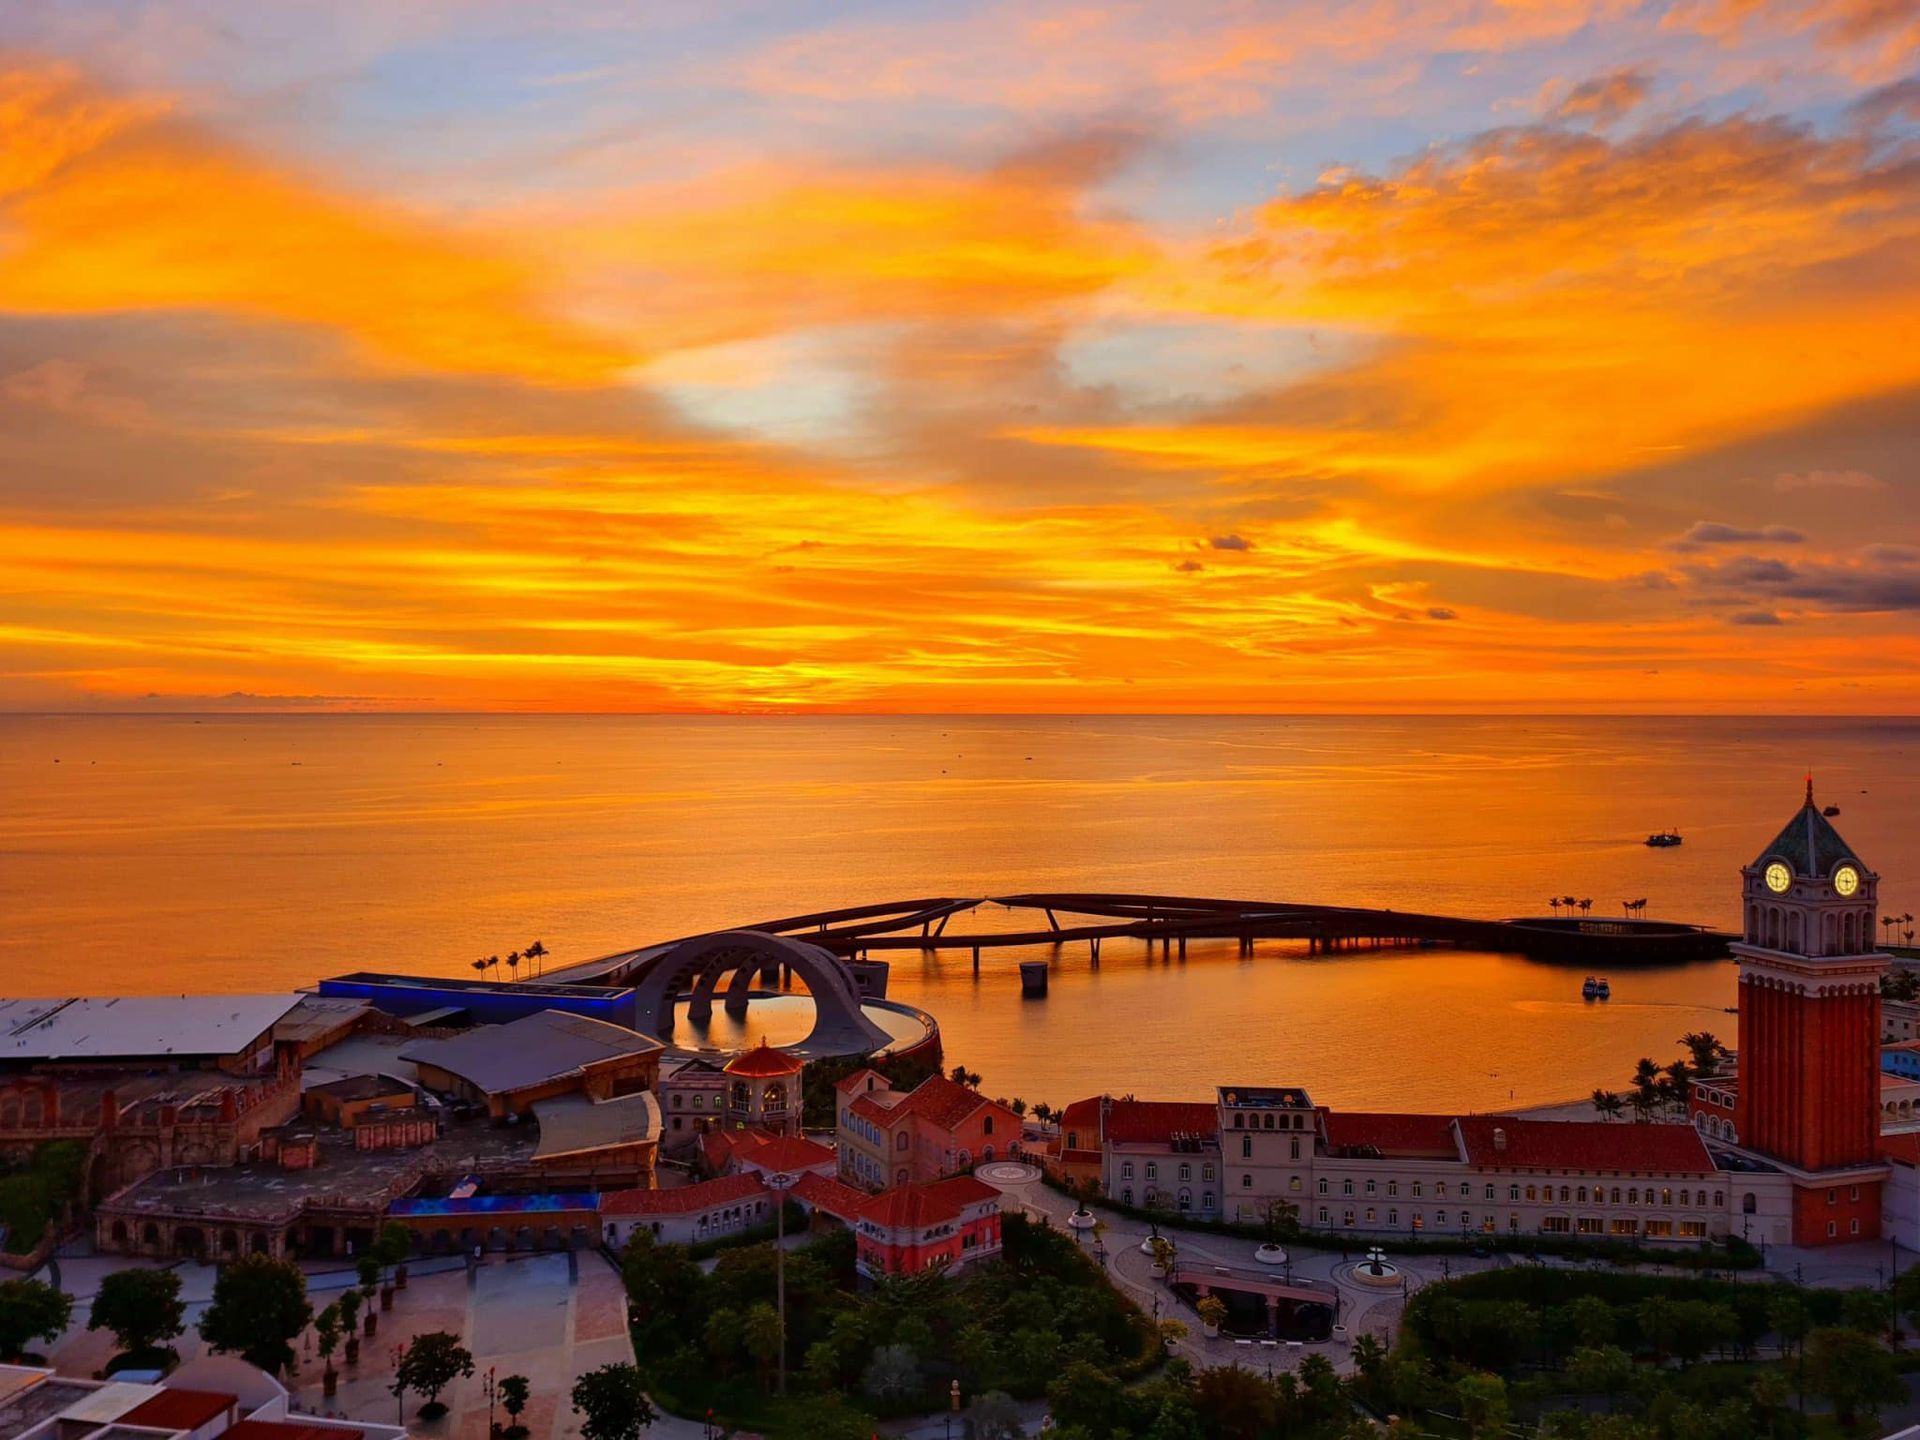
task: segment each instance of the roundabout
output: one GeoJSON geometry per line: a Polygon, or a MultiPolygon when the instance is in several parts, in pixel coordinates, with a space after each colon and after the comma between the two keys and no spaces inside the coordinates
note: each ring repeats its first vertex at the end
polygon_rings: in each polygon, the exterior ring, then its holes
{"type": "Polygon", "coordinates": [[[1038,1167],[1025,1163],[1010,1161],[995,1161],[978,1166],[974,1172],[975,1176],[997,1187],[1003,1188],[1031,1183],[1042,1178],[1038,1167]]]}

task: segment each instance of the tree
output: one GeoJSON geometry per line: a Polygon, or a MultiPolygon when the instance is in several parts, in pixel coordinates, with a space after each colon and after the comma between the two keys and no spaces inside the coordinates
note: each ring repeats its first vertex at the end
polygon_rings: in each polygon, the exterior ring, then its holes
{"type": "Polygon", "coordinates": [[[441,1391],[456,1379],[470,1377],[475,1369],[471,1352],[459,1343],[460,1337],[450,1332],[438,1331],[418,1335],[402,1354],[394,1374],[393,1393],[398,1397],[410,1390],[422,1396],[425,1402],[418,1412],[425,1418],[434,1419],[445,1413],[447,1408],[438,1401],[441,1391]]]}
{"type": "Polygon", "coordinates": [[[1618,1118],[1624,1111],[1626,1103],[1621,1094],[1602,1088],[1596,1088],[1592,1094],[1592,1103],[1596,1111],[1605,1119],[1610,1120],[1618,1118]]]}
{"type": "Polygon", "coordinates": [[[1502,1435],[1506,1427],[1509,1411],[1505,1382],[1496,1374],[1470,1373],[1457,1380],[1455,1388],[1461,1414],[1475,1440],[1502,1435]]]}
{"type": "Polygon", "coordinates": [[[497,1391],[502,1407],[509,1418],[509,1423],[503,1433],[506,1440],[519,1440],[527,1434],[526,1428],[519,1423],[519,1417],[527,1405],[530,1395],[529,1379],[523,1375],[513,1374],[499,1380],[497,1391]]]}
{"type": "Polygon", "coordinates": [[[645,1391],[640,1372],[634,1365],[615,1362],[583,1375],[574,1385],[571,1395],[573,1411],[582,1416],[580,1428],[583,1440],[639,1440],[641,1433],[658,1417],[645,1391]]]}
{"type": "Polygon", "coordinates": [[[912,1350],[902,1345],[884,1345],[875,1350],[863,1374],[862,1389],[873,1398],[881,1400],[902,1399],[916,1392],[921,1384],[918,1358],[912,1350]]]}
{"type": "Polygon", "coordinates": [[[1261,1440],[1273,1432],[1278,1421],[1279,1397],[1274,1385],[1263,1377],[1236,1366],[1220,1366],[1201,1370],[1194,1382],[1193,1401],[1204,1433],[1219,1440],[1261,1440]]]}
{"type": "Polygon", "coordinates": [[[365,1303],[364,1332],[369,1338],[377,1333],[377,1312],[373,1303],[380,1287],[382,1266],[372,1253],[361,1256],[356,1265],[358,1289],[365,1303]]]}
{"type": "Polygon", "coordinates": [[[1131,1406],[1125,1387],[1120,1380],[1095,1365],[1076,1361],[1067,1365],[1049,1384],[1046,1391],[1049,1411],[1058,1426],[1078,1426],[1091,1434],[1104,1435],[1128,1428],[1131,1406]]]}
{"type": "Polygon", "coordinates": [[[747,1353],[757,1364],[763,1391],[766,1387],[767,1373],[781,1354],[783,1339],[779,1317],[773,1306],[762,1301],[749,1307],[742,1317],[741,1330],[741,1342],[747,1353]]]}
{"type": "Polygon", "coordinates": [[[1594,1347],[1609,1345],[1616,1341],[1617,1323],[1613,1306],[1596,1295],[1582,1295],[1566,1305],[1561,1312],[1561,1316],[1579,1346],[1594,1347]]]}
{"type": "Polygon", "coordinates": [[[1229,1313],[1227,1305],[1217,1295],[1209,1294],[1200,1299],[1196,1306],[1196,1312],[1203,1325],[1215,1334],[1228,1317],[1229,1313]]]}
{"type": "Polygon", "coordinates": [[[636,1226],[621,1255],[621,1269],[635,1323],[635,1340],[641,1354],[672,1349],[692,1327],[708,1280],[683,1246],[660,1244],[648,1230],[636,1226]]]}
{"type": "Polygon", "coordinates": [[[141,1268],[115,1271],[103,1278],[90,1310],[87,1329],[111,1331],[123,1353],[142,1353],[155,1350],[184,1333],[185,1306],[180,1297],[181,1283],[177,1271],[141,1268]]]}
{"type": "Polygon", "coordinates": [[[1388,1352],[1380,1339],[1370,1332],[1363,1332],[1354,1339],[1351,1349],[1351,1356],[1357,1373],[1367,1390],[1371,1392],[1378,1388],[1383,1375],[1388,1352]]]}
{"type": "Polygon", "coordinates": [[[1633,1370],[1633,1360],[1624,1350],[1614,1344],[1601,1344],[1576,1348],[1569,1363],[1569,1371],[1576,1384],[1585,1390],[1601,1392],[1606,1396],[1609,1412],[1613,1410],[1616,1395],[1629,1384],[1633,1370]]]}
{"type": "Polygon", "coordinates": [[[971,1072],[962,1064],[954,1066],[949,1076],[955,1083],[972,1088],[977,1089],[981,1084],[983,1077],[979,1072],[971,1072]]]}
{"type": "Polygon", "coordinates": [[[1890,1353],[1872,1337],[1851,1328],[1827,1327],[1813,1330],[1806,1340],[1806,1380],[1812,1391],[1828,1400],[1842,1426],[1851,1429],[1863,1412],[1870,1416],[1876,1414],[1880,1405],[1903,1399],[1906,1392],[1890,1353]]]}
{"type": "Polygon", "coordinates": [[[1658,1084],[1658,1090],[1663,1099],[1684,1106],[1688,1102],[1695,1072],[1685,1059],[1677,1059],[1666,1066],[1658,1084]]]}
{"type": "Polygon", "coordinates": [[[520,952],[516,950],[509,953],[506,960],[510,973],[510,978],[517,983],[518,970],[522,957],[520,952]]]}
{"type": "Polygon", "coordinates": [[[1893,1296],[1887,1292],[1873,1289],[1860,1289],[1845,1292],[1842,1298],[1842,1316],[1846,1325],[1867,1333],[1886,1336],[1891,1343],[1897,1343],[1897,1311],[1893,1296]]]}
{"type": "Polygon", "coordinates": [[[337,1302],[323,1308],[313,1320],[317,1347],[323,1362],[323,1387],[327,1395],[333,1394],[337,1383],[337,1374],[332,1364],[332,1356],[341,1339],[341,1313],[337,1302]]]}
{"type": "Polygon", "coordinates": [[[359,1351],[359,1313],[364,1299],[357,1289],[349,1288],[343,1292],[335,1303],[344,1339],[346,1362],[351,1365],[357,1362],[359,1351]]]}
{"type": "Polygon", "coordinates": [[[413,1232],[402,1222],[390,1221],[382,1225],[370,1255],[383,1266],[393,1271],[393,1281],[403,1287],[406,1281],[406,1262],[413,1248],[413,1232]]]}
{"type": "Polygon", "coordinates": [[[1695,1073],[1701,1078],[1707,1078],[1713,1075],[1726,1054],[1725,1047],[1714,1034],[1704,1032],[1689,1032],[1680,1037],[1680,1044],[1688,1050],[1695,1073]]]}
{"type": "Polygon", "coordinates": [[[1630,1102],[1636,1113],[1636,1118],[1642,1122],[1648,1120],[1661,1101],[1660,1069],[1651,1058],[1643,1057],[1637,1064],[1633,1078],[1630,1102]]]}
{"type": "Polygon", "coordinates": [[[312,1317],[304,1276],[296,1264],[264,1255],[248,1254],[224,1266],[216,1280],[212,1301],[198,1324],[201,1336],[213,1350],[238,1354],[249,1363],[273,1375],[293,1361],[292,1344],[312,1317]]]}
{"type": "Polygon", "coordinates": [[[0,1360],[19,1361],[30,1342],[40,1340],[50,1344],[58,1340],[71,1321],[72,1299],[61,1290],[38,1280],[23,1279],[0,1282],[0,1360]]]}

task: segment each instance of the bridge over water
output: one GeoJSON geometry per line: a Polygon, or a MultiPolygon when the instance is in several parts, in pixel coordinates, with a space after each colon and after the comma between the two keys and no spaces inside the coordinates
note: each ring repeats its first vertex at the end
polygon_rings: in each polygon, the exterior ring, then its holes
{"type": "MultiPolygon", "coordinates": [[[[1407,945],[1485,950],[1601,969],[1643,964],[1680,963],[1724,955],[1731,936],[1691,924],[1657,920],[1577,917],[1465,918],[1406,911],[1266,901],[1105,892],[1025,892],[991,896],[921,897],[779,917],[737,926],[731,930],[796,940],[848,961],[896,951],[969,954],[976,969],[985,950],[1084,945],[1095,964],[1106,940],[1134,940],[1185,956],[1189,941],[1231,939],[1247,954],[1259,940],[1304,940],[1311,951],[1407,945]],[[1031,913],[1039,923],[1016,929],[969,929],[964,918],[988,905],[1031,913]]],[[[551,982],[626,983],[685,941],[672,941],[549,972],[543,978],[551,982]]]]}

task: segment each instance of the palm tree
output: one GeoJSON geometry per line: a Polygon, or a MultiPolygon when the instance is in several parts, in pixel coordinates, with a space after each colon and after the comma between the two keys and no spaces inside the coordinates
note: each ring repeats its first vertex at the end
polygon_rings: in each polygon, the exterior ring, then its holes
{"type": "Polygon", "coordinates": [[[1891,941],[1893,930],[1900,922],[1899,918],[1891,915],[1881,917],[1881,922],[1888,943],[1891,941]]]}
{"type": "Polygon", "coordinates": [[[1579,901],[1579,907],[1583,916],[1587,915],[1591,910],[1593,903],[1592,898],[1584,898],[1579,901]]]}
{"type": "MultiPolygon", "coordinates": [[[[548,951],[542,942],[537,940],[527,946],[523,953],[525,958],[531,961],[538,961],[544,958],[548,951]]],[[[536,975],[540,974],[543,967],[536,966],[536,975]]]]}
{"type": "Polygon", "coordinates": [[[1645,1123],[1660,1101],[1660,1069],[1652,1059],[1644,1057],[1637,1063],[1632,1083],[1633,1091],[1629,1102],[1635,1110],[1637,1119],[1645,1123]]]}
{"type": "Polygon", "coordinates": [[[1561,897],[1561,904],[1566,910],[1570,917],[1577,904],[1577,900],[1575,896],[1568,895],[1561,897]]]}
{"type": "Polygon", "coordinates": [[[1902,916],[1902,921],[1905,928],[1904,937],[1909,944],[1913,942],[1915,934],[1913,922],[1915,918],[1912,913],[1907,913],[1902,916]]]}
{"type": "Polygon", "coordinates": [[[501,957],[496,954],[488,957],[488,964],[496,973],[501,963],[501,957]]]}
{"type": "Polygon", "coordinates": [[[1626,1103],[1618,1093],[1597,1087],[1592,1093],[1592,1103],[1597,1113],[1607,1120],[1617,1119],[1623,1112],[1626,1103]]]}
{"type": "Polygon", "coordinates": [[[1559,913],[1560,900],[1556,897],[1550,897],[1549,902],[1555,916],[1559,913]]]}
{"type": "Polygon", "coordinates": [[[472,962],[472,968],[483,975],[489,962],[484,958],[480,958],[472,962]]]}
{"type": "Polygon", "coordinates": [[[516,950],[509,953],[506,960],[512,979],[517,982],[517,971],[522,957],[520,952],[516,950]]]}
{"type": "Polygon", "coordinates": [[[1689,1051],[1695,1075],[1699,1078],[1708,1078],[1712,1076],[1726,1052],[1721,1042],[1710,1032],[1689,1032],[1680,1037],[1680,1043],[1689,1051]]]}
{"type": "Polygon", "coordinates": [[[1685,1059],[1677,1059],[1666,1067],[1659,1084],[1662,1095],[1684,1106],[1688,1101],[1695,1072],[1685,1059]]]}

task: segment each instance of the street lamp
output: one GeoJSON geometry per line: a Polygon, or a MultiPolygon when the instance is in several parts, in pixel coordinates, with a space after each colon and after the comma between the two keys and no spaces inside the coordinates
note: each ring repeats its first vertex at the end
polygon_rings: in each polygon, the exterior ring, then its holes
{"type": "Polygon", "coordinates": [[[780,1345],[778,1359],[778,1394],[784,1398],[787,1393],[786,1357],[787,1335],[784,1273],[784,1206],[788,1190],[797,1182],[797,1176],[787,1172],[779,1172],[765,1176],[765,1182],[774,1193],[776,1206],[776,1288],[780,1345]]]}
{"type": "Polygon", "coordinates": [[[497,1435],[498,1429],[495,1417],[495,1406],[497,1394],[496,1375],[496,1367],[490,1366],[484,1374],[483,1387],[489,1408],[489,1416],[488,1435],[490,1440],[497,1435]]]}
{"type": "Polygon", "coordinates": [[[961,1399],[961,1387],[957,1377],[951,1381],[949,1393],[950,1399],[950,1406],[947,1414],[944,1418],[944,1433],[947,1440],[951,1440],[951,1427],[953,1416],[959,1412],[961,1399]]]}

